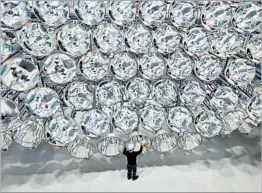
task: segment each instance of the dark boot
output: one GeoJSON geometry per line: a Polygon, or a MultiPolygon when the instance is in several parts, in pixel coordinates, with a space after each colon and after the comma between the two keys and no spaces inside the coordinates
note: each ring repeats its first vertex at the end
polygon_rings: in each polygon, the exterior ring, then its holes
{"type": "Polygon", "coordinates": [[[137,175],[135,176],[133,176],[132,180],[134,181],[138,179],[140,177],[137,175]]]}
{"type": "Polygon", "coordinates": [[[130,180],[131,178],[131,173],[128,173],[127,175],[127,179],[130,180]]]}

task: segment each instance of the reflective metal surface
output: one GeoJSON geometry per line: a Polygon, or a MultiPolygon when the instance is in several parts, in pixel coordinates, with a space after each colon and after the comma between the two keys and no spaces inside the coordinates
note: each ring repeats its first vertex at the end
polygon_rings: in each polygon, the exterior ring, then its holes
{"type": "Polygon", "coordinates": [[[119,83],[116,81],[109,81],[105,80],[105,81],[100,82],[98,86],[96,88],[96,95],[98,102],[102,105],[108,106],[109,107],[116,104],[121,102],[123,99],[123,92],[124,86],[119,83]]]}
{"type": "Polygon", "coordinates": [[[60,48],[65,52],[73,56],[74,57],[80,56],[84,54],[90,49],[91,39],[91,32],[87,27],[83,25],[79,22],[74,20],[75,21],[71,21],[65,25],[60,28],[57,34],[57,41],[60,48]]]}
{"type": "Polygon", "coordinates": [[[128,1],[124,0],[96,1],[77,0],[73,1],[12,1],[2,0],[0,6],[2,11],[0,44],[1,54],[1,105],[2,137],[1,150],[7,149],[12,142],[12,123],[17,123],[14,133],[15,141],[24,147],[35,148],[42,140],[54,146],[67,146],[68,153],[77,158],[87,159],[94,153],[100,152],[104,156],[114,156],[122,154],[124,146],[133,145],[136,151],[143,145],[144,153],[150,149],[151,141],[154,150],[165,153],[172,152],[176,145],[182,150],[190,152],[201,143],[201,137],[210,138],[219,135],[230,135],[233,131],[252,137],[262,122],[262,101],[261,72],[260,66],[261,60],[261,2],[247,1],[240,2],[216,1],[128,1]]]}
{"type": "Polygon", "coordinates": [[[106,12],[106,8],[104,2],[102,1],[74,1],[74,5],[73,8],[75,13],[79,20],[88,25],[95,25],[102,21],[104,17],[106,12]]]}
{"type": "Polygon", "coordinates": [[[49,55],[49,54],[55,50],[57,45],[54,32],[48,32],[48,30],[46,26],[40,23],[34,22],[30,22],[23,26],[24,27],[20,30],[19,30],[17,34],[18,40],[22,48],[28,53],[32,55],[41,57],[49,55]]]}
{"type": "Polygon", "coordinates": [[[117,131],[126,134],[130,134],[133,130],[137,128],[138,124],[138,116],[135,111],[131,110],[129,107],[121,106],[123,107],[118,107],[114,112],[112,116],[112,124],[117,131]]]}
{"type": "Polygon", "coordinates": [[[200,145],[201,141],[202,140],[200,135],[198,133],[194,133],[190,132],[192,133],[186,133],[180,134],[182,135],[178,138],[177,143],[178,147],[184,150],[189,151],[195,148],[200,145]]]}
{"type": "Polygon", "coordinates": [[[94,29],[93,34],[93,39],[96,46],[101,52],[106,53],[113,53],[118,51],[121,50],[122,44],[122,35],[120,31],[115,25],[108,23],[101,23],[94,29]]]}
{"type": "Polygon", "coordinates": [[[1,97],[1,109],[0,107],[1,113],[1,129],[2,131],[6,131],[10,129],[15,120],[18,118],[19,114],[19,110],[16,104],[12,101],[6,98],[1,97]]]}
{"type": "Polygon", "coordinates": [[[138,64],[138,68],[139,72],[143,78],[150,80],[154,80],[160,77],[166,73],[165,61],[161,54],[155,53],[149,53],[147,54],[142,56],[137,59],[138,64]]]}
{"type": "Polygon", "coordinates": [[[261,19],[261,5],[258,4],[254,2],[243,2],[238,6],[233,14],[232,23],[232,24],[235,28],[237,30],[241,32],[253,32],[257,31],[257,30],[261,32],[260,25],[262,20],[261,19]]]}
{"type": "Polygon", "coordinates": [[[188,81],[181,89],[180,94],[180,98],[183,104],[184,104],[191,107],[197,107],[195,106],[200,105],[203,103],[206,96],[206,94],[204,90],[201,86],[199,82],[195,81],[188,81]]]}
{"type": "Polygon", "coordinates": [[[124,142],[120,139],[114,136],[113,136],[109,135],[111,136],[106,137],[101,141],[98,144],[98,152],[105,156],[112,157],[116,156],[122,153],[124,149],[124,142]]]}
{"type": "Polygon", "coordinates": [[[157,135],[152,141],[152,147],[157,151],[164,153],[172,151],[176,146],[176,139],[172,134],[164,132],[162,134],[161,130],[157,135]]]}
{"type": "Polygon", "coordinates": [[[126,81],[130,79],[136,75],[137,73],[137,63],[135,59],[130,53],[126,52],[122,52],[114,55],[114,57],[110,62],[110,68],[111,72],[115,78],[120,79],[118,80],[126,81]]]}
{"type": "Polygon", "coordinates": [[[208,53],[209,45],[209,44],[207,36],[207,32],[204,28],[198,27],[194,27],[196,28],[192,28],[184,35],[182,44],[185,51],[191,56],[200,56],[208,53]]]}
{"type": "Polygon", "coordinates": [[[149,1],[145,0],[145,1],[140,2],[138,6],[138,15],[141,21],[146,25],[150,27],[156,26],[164,20],[166,15],[167,10],[167,6],[164,1],[149,1]]]}
{"type": "Polygon", "coordinates": [[[262,59],[261,55],[262,45],[262,38],[258,35],[256,36],[254,36],[249,39],[246,46],[246,52],[247,58],[253,62],[258,64],[260,63],[262,59]]]}
{"type": "Polygon", "coordinates": [[[240,110],[236,110],[229,112],[225,114],[223,121],[224,119],[225,127],[222,128],[220,132],[223,135],[227,135],[238,129],[242,124],[246,116],[244,112],[240,110]]]}
{"type": "Polygon", "coordinates": [[[81,119],[81,128],[85,136],[86,134],[88,137],[97,138],[98,138],[109,132],[110,128],[109,123],[109,119],[106,113],[101,110],[97,109],[90,109],[92,110],[87,110],[83,115],[81,119]]]}
{"type": "Polygon", "coordinates": [[[108,14],[111,20],[116,24],[122,26],[131,24],[135,19],[136,13],[136,2],[132,1],[110,1],[108,9],[108,14]]]}
{"type": "Polygon", "coordinates": [[[29,6],[27,2],[19,1],[2,1],[0,2],[1,12],[1,28],[12,30],[15,30],[23,26],[30,18],[30,10],[29,6]]]}
{"type": "Polygon", "coordinates": [[[58,84],[62,84],[70,82],[74,77],[76,74],[76,64],[74,60],[69,55],[62,53],[53,53],[46,58],[43,63],[44,67],[44,72],[49,79],[54,82],[58,84]]]}
{"type": "Polygon", "coordinates": [[[91,157],[94,151],[94,148],[90,141],[85,137],[83,137],[77,136],[74,141],[73,141],[67,146],[67,150],[73,157],[83,159],[87,159],[91,157]]]}
{"type": "Polygon", "coordinates": [[[176,104],[178,92],[178,84],[173,81],[170,79],[160,79],[155,82],[152,88],[152,94],[154,99],[160,104],[164,106],[171,106],[176,104]]]}
{"type": "Polygon", "coordinates": [[[44,118],[52,116],[60,107],[60,100],[58,94],[53,90],[49,88],[43,87],[41,88],[36,88],[30,91],[27,95],[25,99],[25,103],[29,110],[34,114],[42,118],[44,118]]]}
{"type": "Polygon", "coordinates": [[[239,58],[239,59],[230,59],[224,71],[225,77],[229,83],[238,86],[244,86],[251,82],[254,79],[256,72],[255,66],[247,60],[239,58]]]}
{"type": "Polygon", "coordinates": [[[137,53],[147,53],[152,46],[152,37],[151,33],[148,28],[143,25],[140,23],[135,23],[129,27],[128,28],[125,32],[124,35],[124,39],[127,49],[132,52],[137,53]]]}
{"type": "MultiPolygon", "coordinates": [[[[5,33],[1,33],[0,38],[0,51],[1,49],[0,56],[0,61],[2,62],[7,59],[14,54],[20,50],[20,46],[18,42],[17,42],[12,39],[10,39],[3,34],[5,33]]],[[[14,39],[16,38],[14,37],[13,37],[14,39]]]]}
{"type": "Polygon", "coordinates": [[[64,93],[63,97],[64,101],[67,105],[68,106],[76,110],[84,110],[92,108],[93,103],[93,99],[94,95],[93,91],[87,83],[83,82],[72,82],[64,89],[64,93]]]}
{"type": "Polygon", "coordinates": [[[5,132],[1,132],[1,138],[0,143],[1,147],[1,151],[5,151],[8,150],[8,149],[11,145],[13,141],[12,137],[12,133],[11,131],[7,131],[5,132]]]}
{"type": "Polygon", "coordinates": [[[196,6],[192,0],[192,2],[180,1],[174,1],[170,2],[172,3],[169,9],[169,16],[170,20],[174,26],[183,30],[186,30],[193,26],[196,22],[196,18],[197,12],[196,6]]]}
{"type": "Polygon", "coordinates": [[[215,30],[223,28],[228,27],[230,21],[232,17],[232,9],[229,3],[225,1],[212,1],[205,3],[201,10],[201,21],[205,28],[209,30],[215,30]]]}
{"type": "Polygon", "coordinates": [[[38,83],[39,79],[39,71],[37,66],[29,60],[22,57],[14,57],[4,62],[0,69],[1,81],[4,85],[13,90],[20,91],[27,91],[32,88],[38,83]]]}
{"type": "Polygon", "coordinates": [[[193,60],[184,52],[180,49],[176,49],[174,53],[173,53],[167,57],[166,62],[167,75],[168,75],[172,78],[178,80],[184,79],[190,75],[193,69],[194,64],[194,60],[193,60]]]}
{"type": "Polygon", "coordinates": [[[35,1],[31,3],[32,7],[32,11],[33,11],[35,15],[39,20],[47,25],[54,26],[59,26],[65,23],[69,17],[69,6],[67,2],[65,1],[35,1]]]}
{"type": "Polygon", "coordinates": [[[153,32],[153,40],[155,48],[160,52],[160,53],[165,54],[171,53],[175,51],[179,45],[182,38],[181,36],[175,29],[172,25],[169,25],[164,23],[159,26],[158,26],[157,30],[153,32]]]}
{"type": "Polygon", "coordinates": [[[69,144],[71,142],[75,140],[78,135],[78,127],[76,123],[72,118],[63,116],[58,116],[60,117],[53,118],[49,123],[46,129],[46,137],[49,143],[56,146],[65,146],[69,144]]]}
{"type": "Polygon", "coordinates": [[[240,34],[234,31],[233,29],[229,28],[223,28],[219,30],[219,31],[211,33],[208,37],[210,42],[211,52],[221,58],[226,59],[226,58],[238,53],[243,46],[245,41],[244,37],[240,34]]]}
{"type": "Polygon", "coordinates": [[[224,64],[221,60],[211,55],[203,55],[196,61],[194,67],[194,71],[197,77],[202,80],[207,82],[216,80],[218,78],[222,71],[224,64]]]}
{"type": "Polygon", "coordinates": [[[153,131],[152,132],[160,130],[163,126],[165,122],[165,115],[164,111],[161,107],[154,105],[146,105],[141,111],[140,119],[139,120],[141,124],[142,127],[149,131],[153,131]]]}
{"type": "Polygon", "coordinates": [[[218,119],[216,114],[215,113],[215,112],[208,110],[206,110],[198,115],[195,119],[194,123],[197,131],[201,136],[209,138],[219,135],[220,132],[223,127],[221,120],[218,119]]]}
{"type": "Polygon", "coordinates": [[[168,110],[167,114],[167,118],[166,122],[168,126],[171,130],[176,132],[178,133],[182,132],[186,132],[190,131],[193,125],[193,120],[192,116],[190,112],[187,108],[180,106],[176,106],[178,107],[174,107],[168,110]]]}
{"type": "Polygon", "coordinates": [[[98,81],[102,79],[108,72],[108,70],[109,60],[103,56],[98,52],[96,52],[92,51],[94,52],[89,52],[81,57],[78,64],[78,68],[81,74],[89,80],[92,81],[98,81]]]}
{"type": "Polygon", "coordinates": [[[250,99],[248,104],[247,107],[247,112],[250,118],[259,122],[261,122],[262,120],[262,96],[260,95],[256,96],[255,96],[250,99]]]}
{"type": "Polygon", "coordinates": [[[39,124],[35,122],[30,120],[27,120],[23,121],[19,120],[15,122],[12,128],[12,129],[14,133],[14,141],[20,145],[27,148],[36,148],[44,139],[45,135],[45,131],[44,127],[39,124]]]}
{"type": "Polygon", "coordinates": [[[149,97],[150,91],[150,86],[148,82],[146,80],[136,77],[130,81],[126,84],[126,94],[128,98],[130,101],[131,102],[138,104],[143,103],[149,97]]]}
{"type": "Polygon", "coordinates": [[[234,110],[238,103],[238,96],[233,90],[231,87],[223,86],[221,86],[217,88],[214,94],[210,100],[210,102],[211,106],[219,112],[224,113],[234,110]]]}

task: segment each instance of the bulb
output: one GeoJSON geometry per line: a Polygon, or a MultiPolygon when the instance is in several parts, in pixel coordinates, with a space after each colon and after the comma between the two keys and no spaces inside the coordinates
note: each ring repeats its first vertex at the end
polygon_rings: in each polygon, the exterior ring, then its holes
{"type": "Polygon", "coordinates": [[[183,45],[184,50],[191,56],[200,56],[206,54],[208,54],[209,46],[208,38],[207,37],[207,33],[205,29],[200,27],[194,27],[196,28],[191,28],[184,36],[182,45],[183,45]]]}
{"type": "Polygon", "coordinates": [[[86,110],[81,119],[81,127],[84,135],[85,135],[92,138],[98,138],[109,132],[109,119],[106,113],[101,110],[97,109],[93,109],[89,110],[86,110]]]}
{"type": "Polygon", "coordinates": [[[221,86],[217,88],[213,96],[210,100],[210,104],[219,112],[224,113],[234,110],[238,103],[238,96],[233,90],[231,87],[223,86],[221,86]]]}
{"type": "Polygon", "coordinates": [[[197,15],[196,5],[192,2],[176,1],[172,3],[169,9],[169,17],[171,21],[174,26],[180,29],[186,30],[193,26],[196,22],[196,13],[197,15]]]}
{"type": "Polygon", "coordinates": [[[52,81],[55,83],[60,84],[68,83],[68,82],[72,81],[76,74],[76,65],[74,60],[69,55],[62,53],[53,53],[46,58],[43,63],[44,67],[44,72],[47,77],[52,81]]]}
{"type": "Polygon", "coordinates": [[[211,30],[216,30],[221,29],[227,27],[231,19],[232,15],[232,10],[230,5],[229,4],[229,3],[222,1],[212,1],[214,2],[209,2],[203,5],[201,12],[201,17],[202,23],[206,29],[211,30]]]}
{"type": "Polygon", "coordinates": [[[46,118],[51,116],[55,114],[58,110],[60,107],[60,99],[57,93],[53,90],[49,88],[44,87],[40,88],[40,87],[32,90],[28,93],[25,99],[25,104],[32,113],[42,118],[46,118]]]}
{"type": "Polygon", "coordinates": [[[135,53],[147,53],[151,47],[152,45],[152,40],[151,33],[148,28],[143,25],[139,23],[136,23],[132,25],[125,31],[124,36],[125,43],[128,50],[135,53]]]}
{"type": "Polygon", "coordinates": [[[166,62],[167,74],[172,78],[178,80],[185,79],[186,77],[190,76],[191,73],[194,65],[194,60],[191,59],[186,53],[179,49],[176,50],[176,51],[167,57],[166,62]]]}
{"type": "Polygon", "coordinates": [[[14,124],[12,128],[14,132],[14,141],[20,145],[24,147],[30,148],[34,148],[38,146],[44,139],[45,135],[45,131],[44,127],[34,121],[28,120],[23,121],[19,120],[14,124]]]}
{"type": "Polygon", "coordinates": [[[116,130],[120,132],[120,133],[129,134],[135,129],[137,128],[138,124],[138,116],[134,110],[133,112],[130,108],[123,106],[118,108],[114,111],[114,112],[112,116],[112,122],[116,130]]]}
{"type": "Polygon", "coordinates": [[[57,40],[60,47],[63,51],[69,54],[74,57],[80,56],[84,54],[88,51],[89,51],[91,44],[91,31],[86,27],[77,21],[71,21],[71,22],[65,25],[60,28],[57,34],[57,40]]]}
{"type": "Polygon", "coordinates": [[[176,106],[178,107],[174,107],[168,110],[167,117],[167,124],[170,129],[178,133],[182,132],[186,132],[190,131],[193,123],[193,119],[191,114],[187,108],[180,106],[176,106]]]}
{"type": "Polygon", "coordinates": [[[128,82],[126,86],[126,93],[130,101],[134,103],[141,104],[147,100],[150,94],[150,88],[149,84],[146,80],[136,77],[135,78],[128,82]]]}
{"type": "Polygon", "coordinates": [[[150,53],[146,55],[144,55],[142,56],[137,59],[138,64],[138,68],[140,73],[143,78],[150,80],[154,80],[161,77],[161,76],[165,74],[166,70],[166,67],[164,58],[160,54],[156,53],[150,53]]]}
{"type": "Polygon", "coordinates": [[[116,24],[122,26],[128,25],[134,22],[136,14],[136,2],[132,1],[110,1],[108,9],[110,19],[116,24]]]}
{"type": "Polygon", "coordinates": [[[87,54],[83,55],[80,59],[78,64],[78,68],[81,74],[89,80],[92,81],[98,81],[102,79],[108,72],[108,70],[109,60],[104,57],[103,55],[98,52],[88,52],[87,54]]]}
{"type": "Polygon", "coordinates": [[[64,102],[71,108],[72,108],[75,110],[84,110],[92,108],[93,102],[93,91],[87,83],[83,82],[71,82],[65,89],[63,95],[64,102]]]}
{"type": "Polygon", "coordinates": [[[166,15],[167,10],[167,6],[164,1],[143,1],[139,3],[138,8],[138,15],[141,21],[146,25],[150,27],[152,27],[156,26],[164,20],[166,15]]]}
{"type": "Polygon", "coordinates": [[[118,80],[126,81],[130,79],[136,75],[137,71],[137,62],[134,57],[130,54],[126,52],[122,52],[114,55],[113,59],[110,62],[110,68],[111,72],[115,78],[120,79],[118,80]]]}
{"type": "Polygon", "coordinates": [[[210,55],[203,55],[197,60],[194,66],[194,71],[197,77],[202,80],[208,82],[213,81],[217,79],[221,73],[224,66],[224,65],[223,61],[210,55]]]}
{"type": "Polygon", "coordinates": [[[1,12],[1,28],[4,29],[6,28],[8,30],[16,30],[23,26],[30,18],[30,10],[27,2],[15,1],[2,1],[0,2],[1,12]]]}
{"type": "Polygon", "coordinates": [[[230,84],[238,86],[244,86],[248,84],[254,79],[256,72],[256,68],[247,60],[239,58],[239,59],[230,59],[224,71],[225,77],[230,84]]]}
{"type": "Polygon", "coordinates": [[[31,61],[22,57],[13,57],[10,59],[5,61],[2,66],[1,69],[1,80],[4,85],[9,88],[13,90],[20,91],[27,91],[31,89],[36,86],[39,80],[39,71],[37,66],[31,61]]]}
{"type": "Polygon", "coordinates": [[[112,24],[108,23],[103,23],[101,24],[100,24],[95,28],[93,32],[93,36],[94,42],[96,46],[101,52],[106,53],[114,53],[122,49],[122,35],[120,31],[117,27],[112,24]]]}
{"type": "Polygon", "coordinates": [[[161,79],[157,81],[156,81],[153,86],[152,91],[153,98],[160,104],[164,106],[171,106],[176,104],[177,96],[178,86],[176,83],[169,79],[161,79]]]}
{"type": "Polygon", "coordinates": [[[232,24],[236,30],[240,31],[242,33],[248,32],[249,33],[257,32],[261,31],[260,27],[261,21],[261,5],[258,4],[254,2],[243,2],[238,6],[233,14],[232,23],[232,24]]]}
{"type": "Polygon", "coordinates": [[[74,1],[74,3],[73,8],[76,15],[79,20],[88,25],[95,25],[101,22],[104,18],[106,12],[106,8],[104,2],[102,1],[74,1]]]}
{"type": "Polygon", "coordinates": [[[223,128],[221,120],[218,119],[213,111],[207,110],[198,115],[195,119],[195,122],[194,122],[197,132],[204,137],[210,138],[215,136],[219,134],[222,128],[223,128]]]}
{"type": "Polygon", "coordinates": [[[19,115],[19,110],[17,106],[14,102],[7,98],[1,97],[0,102],[1,100],[1,109],[0,107],[1,113],[1,120],[2,132],[4,132],[11,129],[12,124],[15,122],[19,115]]]}
{"type": "Polygon", "coordinates": [[[67,150],[73,157],[83,159],[87,159],[91,157],[94,151],[94,148],[90,141],[86,138],[85,137],[81,137],[77,136],[75,140],[69,143],[68,147],[67,145],[67,150]]]}
{"type": "Polygon", "coordinates": [[[163,127],[165,120],[165,115],[164,111],[161,107],[154,105],[147,105],[141,110],[140,121],[141,124],[145,129],[154,132],[152,131],[157,131],[161,129],[163,127]]]}
{"type": "Polygon", "coordinates": [[[78,127],[76,123],[72,118],[63,116],[59,116],[54,118],[49,122],[49,124],[47,128],[46,127],[47,138],[49,143],[56,146],[65,146],[69,144],[71,142],[75,140],[78,135],[78,127]]]}
{"type": "Polygon", "coordinates": [[[69,5],[66,3],[68,2],[54,1],[35,1],[31,3],[32,5],[32,10],[36,16],[39,20],[47,25],[56,27],[60,26],[66,22],[69,17],[69,5]]]}
{"type": "Polygon", "coordinates": [[[54,32],[48,32],[48,31],[47,27],[40,23],[32,22],[30,22],[23,26],[23,28],[18,31],[17,34],[18,40],[21,46],[25,51],[34,56],[41,57],[49,55],[49,54],[55,50],[57,45],[56,44],[55,36],[54,32]]]}
{"type": "Polygon", "coordinates": [[[181,40],[182,39],[180,35],[175,29],[173,26],[165,24],[163,24],[158,27],[156,31],[153,32],[153,40],[155,48],[160,52],[160,53],[165,54],[171,53],[175,51],[179,45],[181,40]]]}
{"type": "Polygon", "coordinates": [[[96,96],[100,104],[109,107],[116,104],[121,102],[123,99],[123,86],[116,81],[103,81],[97,86],[96,91],[96,96]]]}

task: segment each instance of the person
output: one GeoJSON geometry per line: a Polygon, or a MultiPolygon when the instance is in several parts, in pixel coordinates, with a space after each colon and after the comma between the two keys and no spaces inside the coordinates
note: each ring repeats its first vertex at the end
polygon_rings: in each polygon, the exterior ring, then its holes
{"type": "Polygon", "coordinates": [[[143,147],[146,147],[147,145],[147,143],[143,143],[145,144],[140,144],[141,146],[139,150],[140,151],[134,151],[135,146],[134,144],[130,144],[124,149],[123,153],[127,158],[127,177],[129,181],[132,177],[132,180],[135,180],[139,178],[139,177],[140,176],[136,175],[137,167],[137,156],[142,153],[143,149],[143,147]]]}

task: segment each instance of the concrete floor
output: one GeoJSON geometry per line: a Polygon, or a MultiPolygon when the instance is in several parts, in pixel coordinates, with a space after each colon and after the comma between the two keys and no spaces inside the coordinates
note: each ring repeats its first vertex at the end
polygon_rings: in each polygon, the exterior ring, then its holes
{"type": "Polygon", "coordinates": [[[25,150],[14,143],[7,152],[2,153],[2,158],[1,171],[2,177],[1,181],[2,191],[25,191],[29,192],[42,191],[149,191],[223,191],[227,192],[252,191],[261,191],[261,150],[260,141],[256,138],[250,138],[236,133],[229,137],[218,137],[204,142],[191,153],[186,153],[178,149],[171,153],[166,155],[160,154],[156,152],[149,152],[139,157],[139,171],[140,177],[138,181],[134,182],[127,181],[125,167],[126,162],[124,156],[120,156],[113,158],[106,158],[97,154],[88,160],[81,160],[73,158],[68,154],[65,148],[58,149],[46,144],[42,144],[36,150],[25,150]]]}

